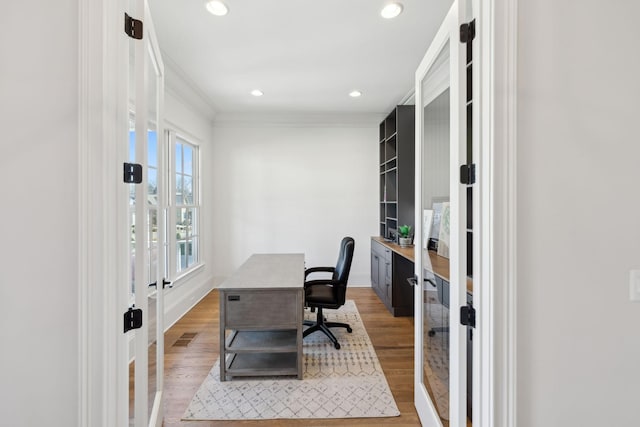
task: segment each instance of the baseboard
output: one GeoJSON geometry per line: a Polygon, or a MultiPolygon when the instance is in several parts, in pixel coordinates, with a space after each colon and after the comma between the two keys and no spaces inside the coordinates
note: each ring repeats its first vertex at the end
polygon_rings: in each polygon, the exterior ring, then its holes
{"type": "Polygon", "coordinates": [[[165,318],[164,320],[165,332],[189,311],[214,288],[215,281],[213,277],[209,277],[204,280],[198,282],[190,281],[179,286],[173,289],[165,295],[165,318]]]}
{"type": "Polygon", "coordinates": [[[348,286],[350,288],[370,288],[372,287],[370,283],[349,283],[348,286]]]}
{"type": "Polygon", "coordinates": [[[351,287],[371,287],[371,278],[370,274],[351,274],[349,278],[348,286],[351,287]]]}

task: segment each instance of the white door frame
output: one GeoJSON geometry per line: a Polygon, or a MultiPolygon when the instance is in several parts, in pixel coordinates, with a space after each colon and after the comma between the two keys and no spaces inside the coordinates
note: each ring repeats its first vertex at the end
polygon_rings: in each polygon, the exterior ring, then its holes
{"type": "Polygon", "coordinates": [[[128,369],[126,358],[128,348],[123,331],[123,314],[129,302],[120,300],[114,286],[127,280],[127,272],[121,267],[127,264],[118,261],[118,256],[126,256],[118,231],[127,218],[117,214],[122,211],[123,198],[122,168],[115,167],[121,155],[118,151],[119,142],[127,135],[127,106],[118,102],[126,92],[126,38],[122,37],[124,1],[120,0],[78,1],[79,36],[78,41],[79,114],[78,167],[79,224],[78,229],[78,302],[80,309],[78,324],[79,343],[78,392],[78,426],[111,426],[128,424],[128,405],[122,405],[119,395],[128,388],[120,373],[128,369]]]}
{"type": "MultiPolygon", "coordinates": [[[[78,175],[79,213],[78,236],[78,303],[79,307],[78,425],[107,426],[127,424],[128,408],[119,404],[119,393],[129,385],[121,383],[119,373],[128,368],[120,362],[127,349],[122,337],[122,304],[113,292],[114,286],[127,273],[118,271],[117,257],[119,220],[113,213],[118,200],[117,182],[123,170],[113,167],[119,161],[115,148],[122,132],[119,122],[128,112],[116,103],[127,77],[122,73],[126,40],[121,37],[124,5],[122,0],[78,1],[79,32],[78,45],[79,106],[78,175]]],[[[517,34],[518,0],[482,0],[477,31],[482,58],[482,143],[481,160],[485,166],[479,178],[490,182],[482,200],[488,215],[481,227],[485,244],[482,251],[486,283],[491,284],[481,298],[485,310],[479,313],[479,321],[492,332],[479,338],[483,360],[481,371],[481,427],[516,426],[516,268],[517,264],[516,239],[517,34]]]]}
{"type": "Polygon", "coordinates": [[[477,338],[482,356],[482,366],[477,366],[481,376],[478,390],[481,410],[480,426],[513,427],[517,425],[516,363],[517,299],[517,245],[517,184],[516,179],[517,157],[517,62],[518,0],[481,0],[479,4],[476,30],[481,58],[481,143],[480,160],[484,165],[477,179],[487,183],[481,197],[483,221],[480,228],[483,236],[483,246],[481,250],[482,275],[481,280],[488,285],[479,296],[483,310],[479,312],[477,320],[488,333],[481,333],[477,338]]]}
{"type": "Polygon", "coordinates": [[[474,372],[479,372],[478,381],[474,381],[474,427],[516,426],[517,416],[516,374],[517,370],[516,337],[517,301],[516,286],[517,248],[516,244],[517,194],[516,172],[517,162],[516,142],[517,130],[517,0],[473,0],[474,16],[478,17],[476,24],[476,35],[479,39],[474,51],[474,64],[480,63],[480,80],[473,83],[480,91],[474,94],[474,103],[479,100],[482,113],[478,125],[474,124],[474,131],[480,142],[479,156],[478,180],[483,188],[478,199],[483,220],[478,231],[481,235],[480,266],[474,266],[474,271],[479,273],[483,288],[474,292],[474,305],[480,307],[476,321],[479,326],[474,333],[474,353],[482,356],[474,358],[474,372]]]}

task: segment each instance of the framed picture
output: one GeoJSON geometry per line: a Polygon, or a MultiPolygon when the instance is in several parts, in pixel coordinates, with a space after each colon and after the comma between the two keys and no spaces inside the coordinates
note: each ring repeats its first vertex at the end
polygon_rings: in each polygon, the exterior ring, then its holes
{"type": "Polygon", "coordinates": [[[432,197],[433,221],[430,234],[429,236],[427,249],[430,250],[437,251],[438,247],[440,228],[443,206],[444,203],[449,201],[449,198],[445,196],[432,197]]]}
{"type": "Polygon", "coordinates": [[[434,212],[432,209],[424,209],[423,212],[423,248],[426,249],[428,248],[428,242],[431,235],[431,230],[433,222],[434,212]]]}
{"type": "Polygon", "coordinates": [[[443,257],[449,258],[450,228],[450,202],[443,202],[442,213],[440,224],[440,229],[439,236],[438,247],[437,254],[443,257]]]}

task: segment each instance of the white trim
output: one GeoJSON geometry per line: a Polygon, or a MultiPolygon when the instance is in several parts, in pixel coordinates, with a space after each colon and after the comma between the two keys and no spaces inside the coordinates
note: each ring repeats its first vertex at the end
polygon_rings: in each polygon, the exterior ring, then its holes
{"type": "Polygon", "coordinates": [[[473,224],[480,224],[474,232],[474,253],[479,255],[474,258],[474,276],[477,275],[478,286],[474,286],[474,304],[477,308],[476,327],[473,354],[480,357],[474,357],[473,366],[474,377],[473,382],[473,425],[486,426],[495,426],[494,403],[496,398],[494,377],[495,355],[494,342],[495,322],[493,298],[494,292],[493,271],[493,260],[495,256],[492,242],[494,229],[493,214],[494,181],[492,172],[494,165],[493,159],[494,145],[492,139],[492,122],[493,118],[492,101],[492,73],[493,31],[492,2],[473,1],[474,15],[478,17],[476,24],[477,41],[474,47],[474,64],[480,63],[474,76],[473,87],[474,111],[479,108],[479,114],[474,114],[474,133],[473,137],[477,144],[474,148],[474,158],[478,159],[478,177],[479,185],[473,199],[478,201],[477,213],[475,208],[473,224]]]}
{"type": "Polygon", "coordinates": [[[122,38],[123,1],[78,2],[79,29],[78,58],[79,98],[78,182],[79,208],[78,242],[79,278],[78,301],[79,306],[79,396],[78,425],[107,426],[127,424],[128,398],[123,405],[120,391],[129,384],[117,375],[123,368],[120,356],[123,352],[122,319],[118,315],[120,304],[113,289],[121,274],[116,259],[118,216],[111,214],[118,193],[117,180],[122,178],[122,170],[113,166],[117,164],[118,119],[124,111],[117,104],[122,76],[122,38]]]}
{"type": "Polygon", "coordinates": [[[451,307],[449,325],[449,425],[456,426],[466,425],[466,358],[466,328],[460,324],[460,312],[455,308],[466,305],[466,223],[460,221],[466,213],[466,190],[459,182],[459,166],[466,157],[466,100],[464,88],[466,88],[466,49],[459,42],[458,37],[460,22],[464,11],[463,0],[455,0],[415,72],[415,169],[415,198],[417,202],[415,213],[415,244],[420,253],[415,258],[415,274],[419,284],[415,289],[414,403],[421,422],[430,425],[443,425],[423,384],[423,330],[424,270],[428,268],[423,261],[422,225],[423,207],[422,182],[423,178],[424,100],[431,100],[442,91],[445,82],[450,82],[450,142],[449,195],[452,202],[451,216],[450,301],[451,307]]]}
{"type": "Polygon", "coordinates": [[[422,91],[422,100],[421,105],[428,105],[441,94],[447,90],[450,86],[449,66],[450,56],[450,49],[444,49],[440,52],[445,54],[445,55],[437,57],[429,70],[429,74],[423,82],[423,87],[428,87],[428,91],[422,91]]]}
{"type": "Polygon", "coordinates": [[[78,109],[79,113],[78,122],[78,187],[79,213],[77,254],[79,267],[78,276],[78,304],[79,308],[78,329],[79,336],[78,353],[78,392],[79,396],[78,415],[78,426],[89,425],[96,403],[91,401],[94,395],[93,389],[94,385],[89,370],[92,361],[89,326],[89,306],[91,302],[89,294],[90,272],[93,270],[88,251],[93,248],[89,230],[90,210],[89,167],[88,163],[91,157],[88,141],[90,141],[90,115],[92,111],[89,107],[93,95],[90,91],[89,82],[89,69],[93,50],[91,44],[95,40],[91,37],[90,24],[92,2],[78,1],[79,35],[78,40],[79,58],[78,65],[79,87],[78,109]]]}
{"type": "Polygon", "coordinates": [[[211,120],[217,115],[217,108],[202,91],[181,68],[164,50],[159,49],[164,61],[166,81],[166,86],[165,90],[169,93],[178,98],[195,112],[201,116],[205,111],[208,115],[208,119],[211,120]]]}
{"type": "Polygon", "coordinates": [[[481,15],[487,24],[480,34],[488,51],[485,56],[491,58],[483,66],[483,107],[490,117],[483,119],[483,143],[489,146],[488,150],[491,155],[490,185],[489,206],[491,213],[490,233],[487,234],[490,257],[489,275],[490,293],[487,297],[493,309],[483,315],[489,323],[494,338],[486,337],[484,353],[488,353],[490,365],[483,368],[491,372],[492,384],[487,384],[489,399],[484,405],[490,412],[484,414],[483,425],[501,427],[515,427],[517,423],[517,265],[517,142],[517,46],[518,0],[499,1],[491,0],[481,3],[481,15]]]}
{"type": "MultiPolygon", "coordinates": [[[[214,289],[214,277],[209,277],[199,283],[192,283],[188,288],[188,292],[165,306],[164,321],[164,328],[165,332],[168,330],[211,291],[214,289]]],[[[179,292],[179,289],[173,288],[165,293],[165,300],[167,300],[169,295],[179,292]]]]}
{"type": "Polygon", "coordinates": [[[344,127],[374,127],[377,129],[379,122],[387,115],[380,113],[347,113],[343,114],[335,113],[334,114],[328,113],[318,114],[294,112],[283,112],[281,113],[221,113],[217,114],[213,123],[215,128],[260,127],[296,127],[319,126],[344,127]]]}

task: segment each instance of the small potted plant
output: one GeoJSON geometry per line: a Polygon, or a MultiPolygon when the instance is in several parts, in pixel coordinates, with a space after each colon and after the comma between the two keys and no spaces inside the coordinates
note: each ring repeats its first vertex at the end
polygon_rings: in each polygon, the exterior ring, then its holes
{"type": "Polygon", "coordinates": [[[412,242],[411,233],[411,226],[407,225],[402,225],[398,228],[399,236],[399,242],[398,242],[401,247],[406,247],[411,246],[412,242]]]}

